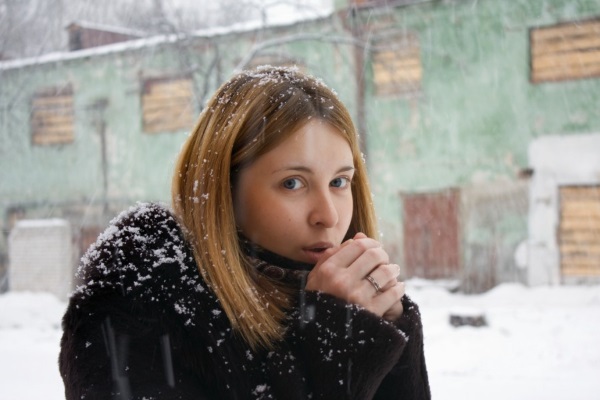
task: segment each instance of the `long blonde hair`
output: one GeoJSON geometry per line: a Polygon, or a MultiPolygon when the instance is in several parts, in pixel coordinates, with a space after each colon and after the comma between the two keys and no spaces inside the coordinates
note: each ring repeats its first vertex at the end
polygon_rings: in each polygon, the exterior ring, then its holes
{"type": "Polygon", "coordinates": [[[234,329],[252,348],[272,348],[277,340],[282,338],[284,313],[291,303],[291,293],[275,283],[259,279],[253,272],[246,255],[240,246],[234,215],[231,185],[237,172],[279,144],[312,118],[320,119],[332,125],[346,138],[353,154],[355,170],[352,189],[354,207],[352,219],[347,238],[360,231],[373,238],[377,235],[376,221],[364,163],[356,131],[348,111],[334,92],[319,80],[290,68],[260,67],[256,70],[239,73],[221,86],[212,97],[201,114],[194,130],[185,143],[176,164],[172,185],[172,198],[174,211],[188,234],[200,272],[207,283],[214,291],[234,329]]]}

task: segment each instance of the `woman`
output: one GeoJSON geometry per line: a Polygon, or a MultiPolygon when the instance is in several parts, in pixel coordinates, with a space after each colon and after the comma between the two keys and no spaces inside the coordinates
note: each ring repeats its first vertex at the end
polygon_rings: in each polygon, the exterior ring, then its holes
{"type": "Polygon", "coordinates": [[[160,204],[140,204],[116,218],[82,260],[78,273],[85,283],[74,292],[63,320],[64,335],[61,342],[60,369],[65,385],[67,399],[315,399],[425,399],[430,397],[423,352],[422,329],[418,309],[404,293],[404,285],[397,281],[399,267],[389,262],[388,255],[376,240],[375,216],[355,130],[348,112],[333,92],[321,82],[291,69],[267,67],[237,75],[223,85],[210,100],[179,156],[173,181],[173,213],[160,204]]]}

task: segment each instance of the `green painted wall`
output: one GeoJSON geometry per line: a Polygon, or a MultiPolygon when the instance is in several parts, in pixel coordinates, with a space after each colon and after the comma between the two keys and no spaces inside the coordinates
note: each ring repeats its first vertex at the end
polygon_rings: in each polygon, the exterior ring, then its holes
{"type": "MultiPolygon", "coordinates": [[[[469,184],[482,179],[515,179],[518,170],[527,166],[527,147],[531,139],[543,134],[592,132],[600,130],[600,78],[534,85],[529,82],[529,55],[528,28],[566,21],[600,16],[600,3],[594,1],[524,0],[500,1],[488,0],[458,1],[432,2],[419,6],[401,7],[396,10],[397,26],[418,33],[423,67],[422,94],[414,99],[388,99],[371,96],[367,102],[369,121],[369,156],[378,162],[371,162],[376,191],[384,197],[393,196],[399,190],[422,191],[469,184]]],[[[380,201],[381,206],[387,211],[387,201],[380,201]]]]}
{"type": "Polygon", "coordinates": [[[111,53],[104,50],[74,53],[56,61],[41,61],[13,69],[0,62],[0,211],[5,235],[0,240],[0,253],[5,252],[6,213],[9,206],[26,205],[27,216],[62,217],[73,204],[100,206],[104,198],[101,142],[92,105],[100,99],[108,100],[103,116],[106,123],[109,215],[138,200],[168,200],[174,159],[189,130],[154,134],[142,134],[141,83],[144,77],[189,73],[194,77],[196,94],[195,110],[198,114],[205,99],[233,72],[240,59],[256,45],[291,35],[296,40],[263,48],[261,55],[281,56],[297,60],[303,69],[320,77],[338,92],[357,121],[361,105],[365,113],[363,137],[367,144],[367,158],[384,242],[401,262],[402,225],[401,192],[429,192],[457,186],[466,197],[463,206],[463,258],[466,266],[475,265],[473,251],[476,246],[501,248],[507,264],[517,242],[526,238],[526,186],[517,177],[520,170],[528,166],[527,151],[530,141],[541,135],[600,132],[600,78],[541,84],[529,83],[529,28],[600,16],[600,3],[594,0],[429,0],[404,6],[365,8],[354,14],[344,11],[347,2],[335,1],[339,12],[329,19],[284,27],[198,38],[163,44],[113,47],[111,53]],[[364,98],[357,97],[356,64],[349,28],[356,20],[362,23],[363,37],[368,39],[383,26],[418,34],[423,72],[421,94],[411,98],[376,96],[368,51],[359,47],[365,57],[364,98]],[[32,146],[29,120],[31,97],[38,89],[71,83],[75,100],[75,142],[60,146],[32,146]],[[497,187],[503,193],[513,193],[511,206],[487,200],[497,187]]]}
{"type": "Polygon", "coordinates": [[[180,148],[193,126],[180,131],[151,134],[143,133],[141,96],[143,78],[188,74],[194,77],[195,100],[193,105],[196,116],[200,112],[202,105],[223,81],[233,74],[239,62],[254,46],[263,44],[269,40],[292,36],[296,38],[287,43],[265,47],[261,54],[295,60],[307,71],[321,77],[345,97],[351,97],[352,85],[348,85],[345,75],[352,57],[348,45],[308,39],[298,33],[323,31],[323,38],[335,30],[330,22],[314,21],[285,27],[192,38],[172,43],[150,44],[153,39],[66,54],[53,60],[21,60],[17,68],[9,62],[0,64],[0,217],[4,234],[0,239],[0,254],[6,254],[6,240],[9,228],[8,211],[17,207],[22,208],[26,218],[67,217],[79,228],[87,224],[101,226],[122,209],[138,201],[170,201],[170,187],[174,163],[180,148]],[[62,145],[32,145],[30,119],[32,96],[41,89],[71,85],[74,95],[75,141],[62,145]],[[104,121],[106,158],[103,162],[102,142],[98,121],[104,121]],[[104,100],[107,106],[100,112],[95,105],[104,100]]]}
{"type": "MultiPolygon", "coordinates": [[[[588,0],[457,0],[452,1],[432,1],[396,8],[382,14],[368,9],[361,12],[362,21],[367,21],[367,31],[386,20],[387,27],[416,33],[419,39],[423,72],[421,94],[412,98],[383,98],[374,94],[371,70],[369,74],[366,102],[370,169],[384,237],[394,246],[402,242],[402,209],[399,193],[434,191],[450,187],[468,189],[486,185],[507,187],[510,192],[518,184],[518,172],[528,166],[527,152],[529,143],[539,135],[600,132],[600,78],[594,78],[551,83],[533,84],[529,82],[529,28],[600,17],[600,2],[588,0]]],[[[468,265],[470,245],[479,242],[489,242],[489,237],[499,235],[498,246],[512,248],[527,237],[526,210],[508,205],[503,212],[496,213],[496,224],[476,224],[468,218],[470,210],[464,210],[463,233],[464,260],[468,265]]]]}

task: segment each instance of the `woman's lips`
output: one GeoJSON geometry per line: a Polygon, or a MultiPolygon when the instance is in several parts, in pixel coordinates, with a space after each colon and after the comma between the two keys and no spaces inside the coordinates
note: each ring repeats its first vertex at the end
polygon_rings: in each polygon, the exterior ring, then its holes
{"type": "Polygon", "coordinates": [[[325,255],[325,251],[334,246],[330,243],[318,243],[313,245],[302,248],[304,253],[311,262],[316,263],[325,255]]]}
{"type": "Polygon", "coordinates": [[[305,248],[304,253],[308,261],[315,264],[321,259],[324,254],[324,251],[318,251],[306,249],[305,248]]]}

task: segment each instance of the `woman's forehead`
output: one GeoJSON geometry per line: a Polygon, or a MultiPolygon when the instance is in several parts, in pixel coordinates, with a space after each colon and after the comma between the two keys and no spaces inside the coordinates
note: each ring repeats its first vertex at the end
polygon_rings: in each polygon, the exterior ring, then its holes
{"type": "Polygon", "coordinates": [[[267,164],[277,165],[277,169],[290,168],[306,168],[311,169],[320,168],[337,169],[348,167],[353,167],[353,155],[349,143],[339,130],[326,122],[315,119],[315,120],[305,124],[280,143],[274,147],[262,156],[267,164]]]}

